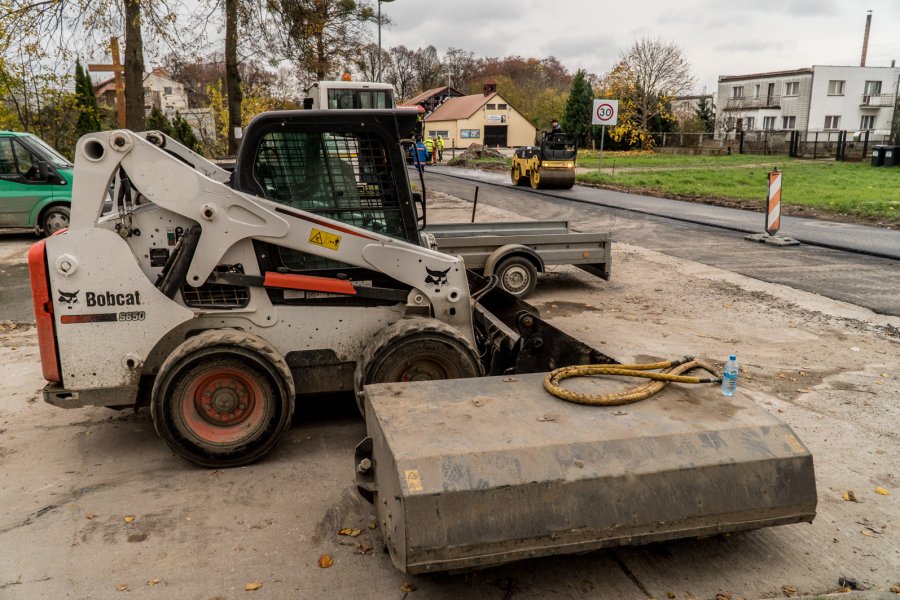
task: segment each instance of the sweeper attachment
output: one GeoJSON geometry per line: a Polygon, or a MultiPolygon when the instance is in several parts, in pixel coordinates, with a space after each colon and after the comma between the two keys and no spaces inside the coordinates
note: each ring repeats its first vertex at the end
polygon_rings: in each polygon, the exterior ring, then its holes
{"type": "MultiPolygon", "coordinates": [[[[393,563],[404,572],[417,573],[474,569],[519,559],[813,521],[817,499],[812,456],[788,426],[757,406],[763,396],[740,391],[732,398],[723,398],[715,385],[671,386],[651,398],[622,407],[586,406],[563,401],[544,391],[542,373],[468,380],[374,385],[366,388],[368,437],[357,447],[357,485],[374,501],[379,524],[393,563]]],[[[592,393],[612,391],[615,381],[590,379],[575,380],[571,389],[592,393]]]]}

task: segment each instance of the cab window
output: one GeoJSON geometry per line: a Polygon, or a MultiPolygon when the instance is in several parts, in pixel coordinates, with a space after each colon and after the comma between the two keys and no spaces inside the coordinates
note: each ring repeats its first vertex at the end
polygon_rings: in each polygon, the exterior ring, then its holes
{"type": "MultiPolygon", "coordinates": [[[[252,177],[262,196],[269,200],[399,239],[407,239],[397,185],[382,139],[369,133],[311,132],[276,131],[268,133],[262,138],[252,165],[252,177]]],[[[298,270],[334,267],[333,262],[302,253],[281,249],[283,265],[298,270]]]]}
{"type": "Polygon", "coordinates": [[[38,160],[27,148],[14,138],[0,139],[0,175],[7,179],[29,182],[41,182],[38,160]]]}

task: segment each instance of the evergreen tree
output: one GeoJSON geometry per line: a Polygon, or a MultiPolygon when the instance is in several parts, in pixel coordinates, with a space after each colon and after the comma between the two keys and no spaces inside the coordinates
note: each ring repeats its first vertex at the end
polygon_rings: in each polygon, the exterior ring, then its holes
{"type": "Polygon", "coordinates": [[[153,106],[149,115],[146,119],[145,126],[147,131],[159,131],[169,136],[173,136],[173,131],[172,126],[168,119],[165,115],[157,106],[153,106]]]}
{"type": "Polygon", "coordinates": [[[76,103],[78,114],[76,125],[77,136],[80,137],[86,134],[98,131],[102,128],[98,105],[89,73],[80,65],[80,60],[76,59],[75,80],[76,103]]]}
{"type": "Polygon", "coordinates": [[[713,133],[715,126],[715,111],[711,102],[704,96],[699,99],[695,108],[695,114],[699,120],[703,123],[705,133],[713,133]]]}
{"type": "Polygon", "coordinates": [[[593,92],[589,83],[586,78],[586,71],[578,70],[574,77],[561,121],[562,128],[568,135],[578,135],[579,145],[584,146],[591,140],[591,115],[593,107],[593,92]]]}
{"type": "Polygon", "coordinates": [[[202,153],[202,147],[191,126],[177,110],[173,119],[172,129],[173,131],[172,136],[185,146],[190,149],[198,153],[202,153]]]}

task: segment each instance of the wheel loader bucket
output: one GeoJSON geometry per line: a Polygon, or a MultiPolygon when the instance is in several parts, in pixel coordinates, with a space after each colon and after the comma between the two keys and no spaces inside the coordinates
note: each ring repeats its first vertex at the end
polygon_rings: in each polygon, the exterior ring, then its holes
{"type": "MultiPolygon", "coordinates": [[[[520,559],[812,521],[817,499],[812,456],[790,427],[756,405],[764,395],[740,391],[732,398],[723,398],[715,386],[670,386],[650,399],[623,407],[593,407],[568,403],[551,396],[542,388],[543,373],[477,379],[366,386],[368,436],[357,449],[357,485],[375,502],[378,521],[394,564],[404,572],[417,573],[476,569],[520,559]]],[[[613,380],[581,379],[566,384],[583,392],[604,393],[630,384],[613,380]]]]}

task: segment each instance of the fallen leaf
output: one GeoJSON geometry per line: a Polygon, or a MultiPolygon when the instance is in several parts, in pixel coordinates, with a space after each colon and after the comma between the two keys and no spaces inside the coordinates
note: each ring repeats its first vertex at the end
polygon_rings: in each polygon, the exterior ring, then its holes
{"type": "Polygon", "coordinates": [[[250,582],[245,585],[245,591],[255,591],[260,589],[263,585],[261,582],[250,582]]]}
{"type": "Polygon", "coordinates": [[[884,488],[880,486],[879,486],[875,488],[875,492],[880,495],[886,496],[890,493],[884,488]]]}
{"type": "Polygon", "coordinates": [[[332,557],[328,554],[324,554],[319,557],[318,564],[320,568],[328,568],[333,565],[333,561],[332,557]]]}
{"type": "Polygon", "coordinates": [[[338,531],[338,535],[343,535],[347,536],[351,535],[351,534],[353,530],[350,528],[343,528],[338,531]]]}
{"type": "Polygon", "coordinates": [[[793,596],[797,594],[797,588],[793,586],[789,585],[784,585],[786,586],[782,586],[782,591],[785,596],[789,597],[793,596]]]}
{"type": "Polygon", "coordinates": [[[405,593],[409,593],[417,590],[416,586],[410,582],[406,582],[400,587],[400,591],[404,592],[405,593]]]}
{"type": "Polygon", "coordinates": [[[126,583],[120,583],[115,587],[116,591],[120,592],[127,591],[128,589],[128,584],[126,583]]]}
{"type": "Polygon", "coordinates": [[[148,579],[146,584],[150,587],[152,587],[160,583],[160,581],[162,580],[153,578],[154,579],[148,579]]]}
{"type": "Polygon", "coordinates": [[[885,378],[889,378],[889,374],[887,373],[881,373],[881,377],[885,378]]]}
{"type": "Polygon", "coordinates": [[[357,537],[362,533],[360,529],[353,528],[349,534],[352,537],[357,537]]]}
{"type": "Polygon", "coordinates": [[[86,519],[91,520],[92,520],[97,516],[93,513],[89,513],[86,515],[86,519]]]}
{"type": "Polygon", "coordinates": [[[672,599],[676,598],[676,594],[672,592],[667,592],[667,597],[671,599],[672,599]]]}
{"type": "Polygon", "coordinates": [[[220,470],[217,470],[210,473],[211,478],[212,477],[219,477],[224,473],[220,470]]]}
{"type": "Polygon", "coordinates": [[[777,377],[781,379],[786,379],[787,377],[786,373],[780,372],[778,374],[777,372],[777,377]]]}
{"type": "Polygon", "coordinates": [[[368,529],[372,530],[375,530],[377,526],[376,522],[373,521],[369,523],[368,528],[368,529]]]}
{"type": "Polygon", "coordinates": [[[890,587],[891,592],[896,594],[900,594],[900,584],[895,584],[890,587]]]}
{"type": "Polygon", "coordinates": [[[842,494],[842,498],[846,501],[857,502],[857,498],[855,496],[854,492],[850,490],[849,490],[842,494]]]}
{"type": "Polygon", "coordinates": [[[860,531],[862,532],[861,533],[866,536],[868,537],[872,537],[875,535],[874,534],[871,530],[865,529],[860,531]]]}
{"type": "Polygon", "coordinates": [[[716,594],[715,599],[718,600],[731,600],[731,596],[729,593],[725,592],[721,592],[716,594]]]}
{"type": "Polygon", "coordinates": [[[126,515],[123,520],[124,520],[125,523],[131,523],[136,520],[134,515],[126,515]]]}
{"type": "Polygon", "coordinates": [[[360,543],[356,543],[355,546],[358,553],[365,555],[373,550],[373,546],[369,544],[360,543]]]}

